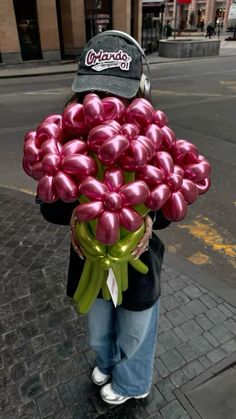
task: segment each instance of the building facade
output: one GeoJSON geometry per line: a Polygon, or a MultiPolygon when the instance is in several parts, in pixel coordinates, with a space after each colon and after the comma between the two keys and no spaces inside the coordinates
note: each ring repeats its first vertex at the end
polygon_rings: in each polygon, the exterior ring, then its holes
{"type": "Polygon", "coordinates": [[[177,25],[179,29],[200,27],[200,23],[204,20],[205,26],[210,20],[213,24],[218,19],[226,26],[229,10],[232,0],[194,0],[189,4],[177,4],[177,0],[155,0],[151,1],[143,0],[0,0],[0,62],[7,65],[38,60],[51,61],[58,61],[78,56],[85,43],[94,35],[108,29],[115,29],[127,32],[133,36],[147,49],[148,44],[152,50],[156,48],[161,28],[169,20],[173,28],[176,9],[177,25]]]}
{"type": "Polygon", "coordinates": [[[55,61],[78,56],[85,43],[93,36],[98,33],[108,29],[117,29],[131,34],[139,41],[141,41],[142,19],[142,0],[23,0],[1,0],[0,5],[0,59],[3,64],[12,64],[36,60],[55,61]]]}
{"type": "Polygon", "coordinates": [[[170,22],[174,29],[175,14],[176,16],[176,28],[180,30],[191,29],[200,29],[204,30],[209,23],[214,24],[212,25],[220,24],[221,28],[226,28],[228,19],[229,10],[233,0],[192,0],[190,4],[186,3],[178,4],[178,2],[174,1],[167,0],[164,15],[164,20],[170,22]]]}

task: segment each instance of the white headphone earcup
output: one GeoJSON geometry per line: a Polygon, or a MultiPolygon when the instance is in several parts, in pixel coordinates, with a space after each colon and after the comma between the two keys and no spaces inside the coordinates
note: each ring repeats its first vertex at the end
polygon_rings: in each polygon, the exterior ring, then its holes
{"type": "Polygon", "coordinates": [[[141,77],[140,84],[140,88],[142,95],[145,99],[150,100],[150,81],[149,77],[148,77],[143,73],[141,77]]]}
{"type": "Polygon", "coordinates": [[[150,101],[151,99],[151,85],[150,78],[146,76],[145,85],[145,98],[150,101]]]}

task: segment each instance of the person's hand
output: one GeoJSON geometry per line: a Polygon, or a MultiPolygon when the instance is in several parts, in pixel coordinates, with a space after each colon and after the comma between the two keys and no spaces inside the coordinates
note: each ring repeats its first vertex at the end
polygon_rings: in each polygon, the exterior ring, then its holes
{"type": "Polygon", "coordinates": [[[149,241],[152,235],[152,228],[153,222],[150,216],[148,215],[147,214],[144,218],[145,228],[145,232],[142,238],[132,253],[132,256],[136,259],[138,259],[142,253],[143,253],[148,250],[149,246],[149,241]]]}
{"type": "Polygon", "coordinates": [[[74,250],[81,259],[85,259],[84,258],[81,246],[78,241],[75,228],[76,226],[77,219],[74,214],[75,210],[72,212],[71,221],[70,219],[71,237],[71,243],[74,250]]]}

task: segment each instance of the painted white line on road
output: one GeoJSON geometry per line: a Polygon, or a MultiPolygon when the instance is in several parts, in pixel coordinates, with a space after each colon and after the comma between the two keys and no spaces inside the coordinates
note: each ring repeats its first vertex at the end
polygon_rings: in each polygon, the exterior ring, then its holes
{"type": "Polygon", "coordinates": [[[216,97],[223,98],[235,98],[236,96],[236,95],[228,94],[217,94],[205,92],[199,93],[201,92],[187,92],[189,91],[183,92],[179,92],[172,90],[167,90],[153,89],[152,92],[154,95],[154,96],[159,94],[160,95],[170,95],[174,96],[191,97],[200,97],[205,98],[205,100],[216,97]]]}
{"type": "Polygon", "coordinates": [[[168,95],[183,96],[189,96],[206,97],[204,96],[211,97],[221,97],[225,95],[221,94],[217,94],[205,92],[177,92],[173,90],[166,90],[154,89],[153,88],[152,93],[164,94],[168,95]]]}
{"type": "Polygon", "coordinates": [[[63,94],[64,96],[65,92],[66,91],[62,92],[63,91],[59,92],[50,91],[46,92],[37,91],[35,92],[26,92],[23,94],[28,95],[37,95],[35,94],[40,95],[58,95],[63,94]]]}
{"type": "Polygon", "coordinates": [[[28,126],[24,126],[10,127],[0,128],[0,133],[3,134],[13,133],[17,132],[33,130],[35,129],[35,125],[26,125],[28,126]]]}
{"type": "Polygon", "coordinates": [[[199,77],[209,75],[215,75],[220,74],[221,76],[226,73],[233,73],[235,76],[235,69],[230,69],[228,70],[223,70],[215,72],[209,72],[195,73],[193,76],[193,73],[186,73],[178,75],[168,76],[164,77],[158,76],[160,77],[152,77],[152,81],[165,80],[174,79],[191,78],[192,80],[192,77],[199,77]]]}
{"type": "Polygon", "coordinates": [[[1,185],[0,183],[0,187],[2,188],[9,189],[25,193],[29,195],[30,195],[34,196],[35,194],[35,192],[28,189],[22,188],[18,188],[13,186],[7,185],[1,185]]]}
{"type": "Polygon", "coordinates": [[[70,89],[66,88],[55,88],[57,89],[43,90],[24,92],[19,92],[4,94],[0,94],[0,98],[3,97],[10,97],[22,95],[58,95],[68,93],[66,94],[71,93],[70,89]]]}

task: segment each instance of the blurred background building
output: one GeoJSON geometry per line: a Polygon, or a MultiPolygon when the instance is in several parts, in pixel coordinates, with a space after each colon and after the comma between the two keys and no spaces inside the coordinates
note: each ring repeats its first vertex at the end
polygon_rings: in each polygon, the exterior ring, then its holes
{"type": "Polygon", "coordinates": [[[178,0],[155,0],[151,1],[143,0],[0,0],[0,61],[4,64],[13,64],[38,60],[49,61],[58,61],[77,57],[85,43],[94,35],[108,29],[117,29],[129,33],[137,39],[148,52],[156,49],[159,38],[163,36],[163,28],[167,21],[173,24],[175,13],[175,7],[179,7],[177,19],[180,31],[188,28],[192,30],[200,27],[202,21],[206,24],[210,21],[214,24],[218,18],[222,24],[226,25],[228,13],[232,0],[184,0],[176,6],[178,0]]]}

